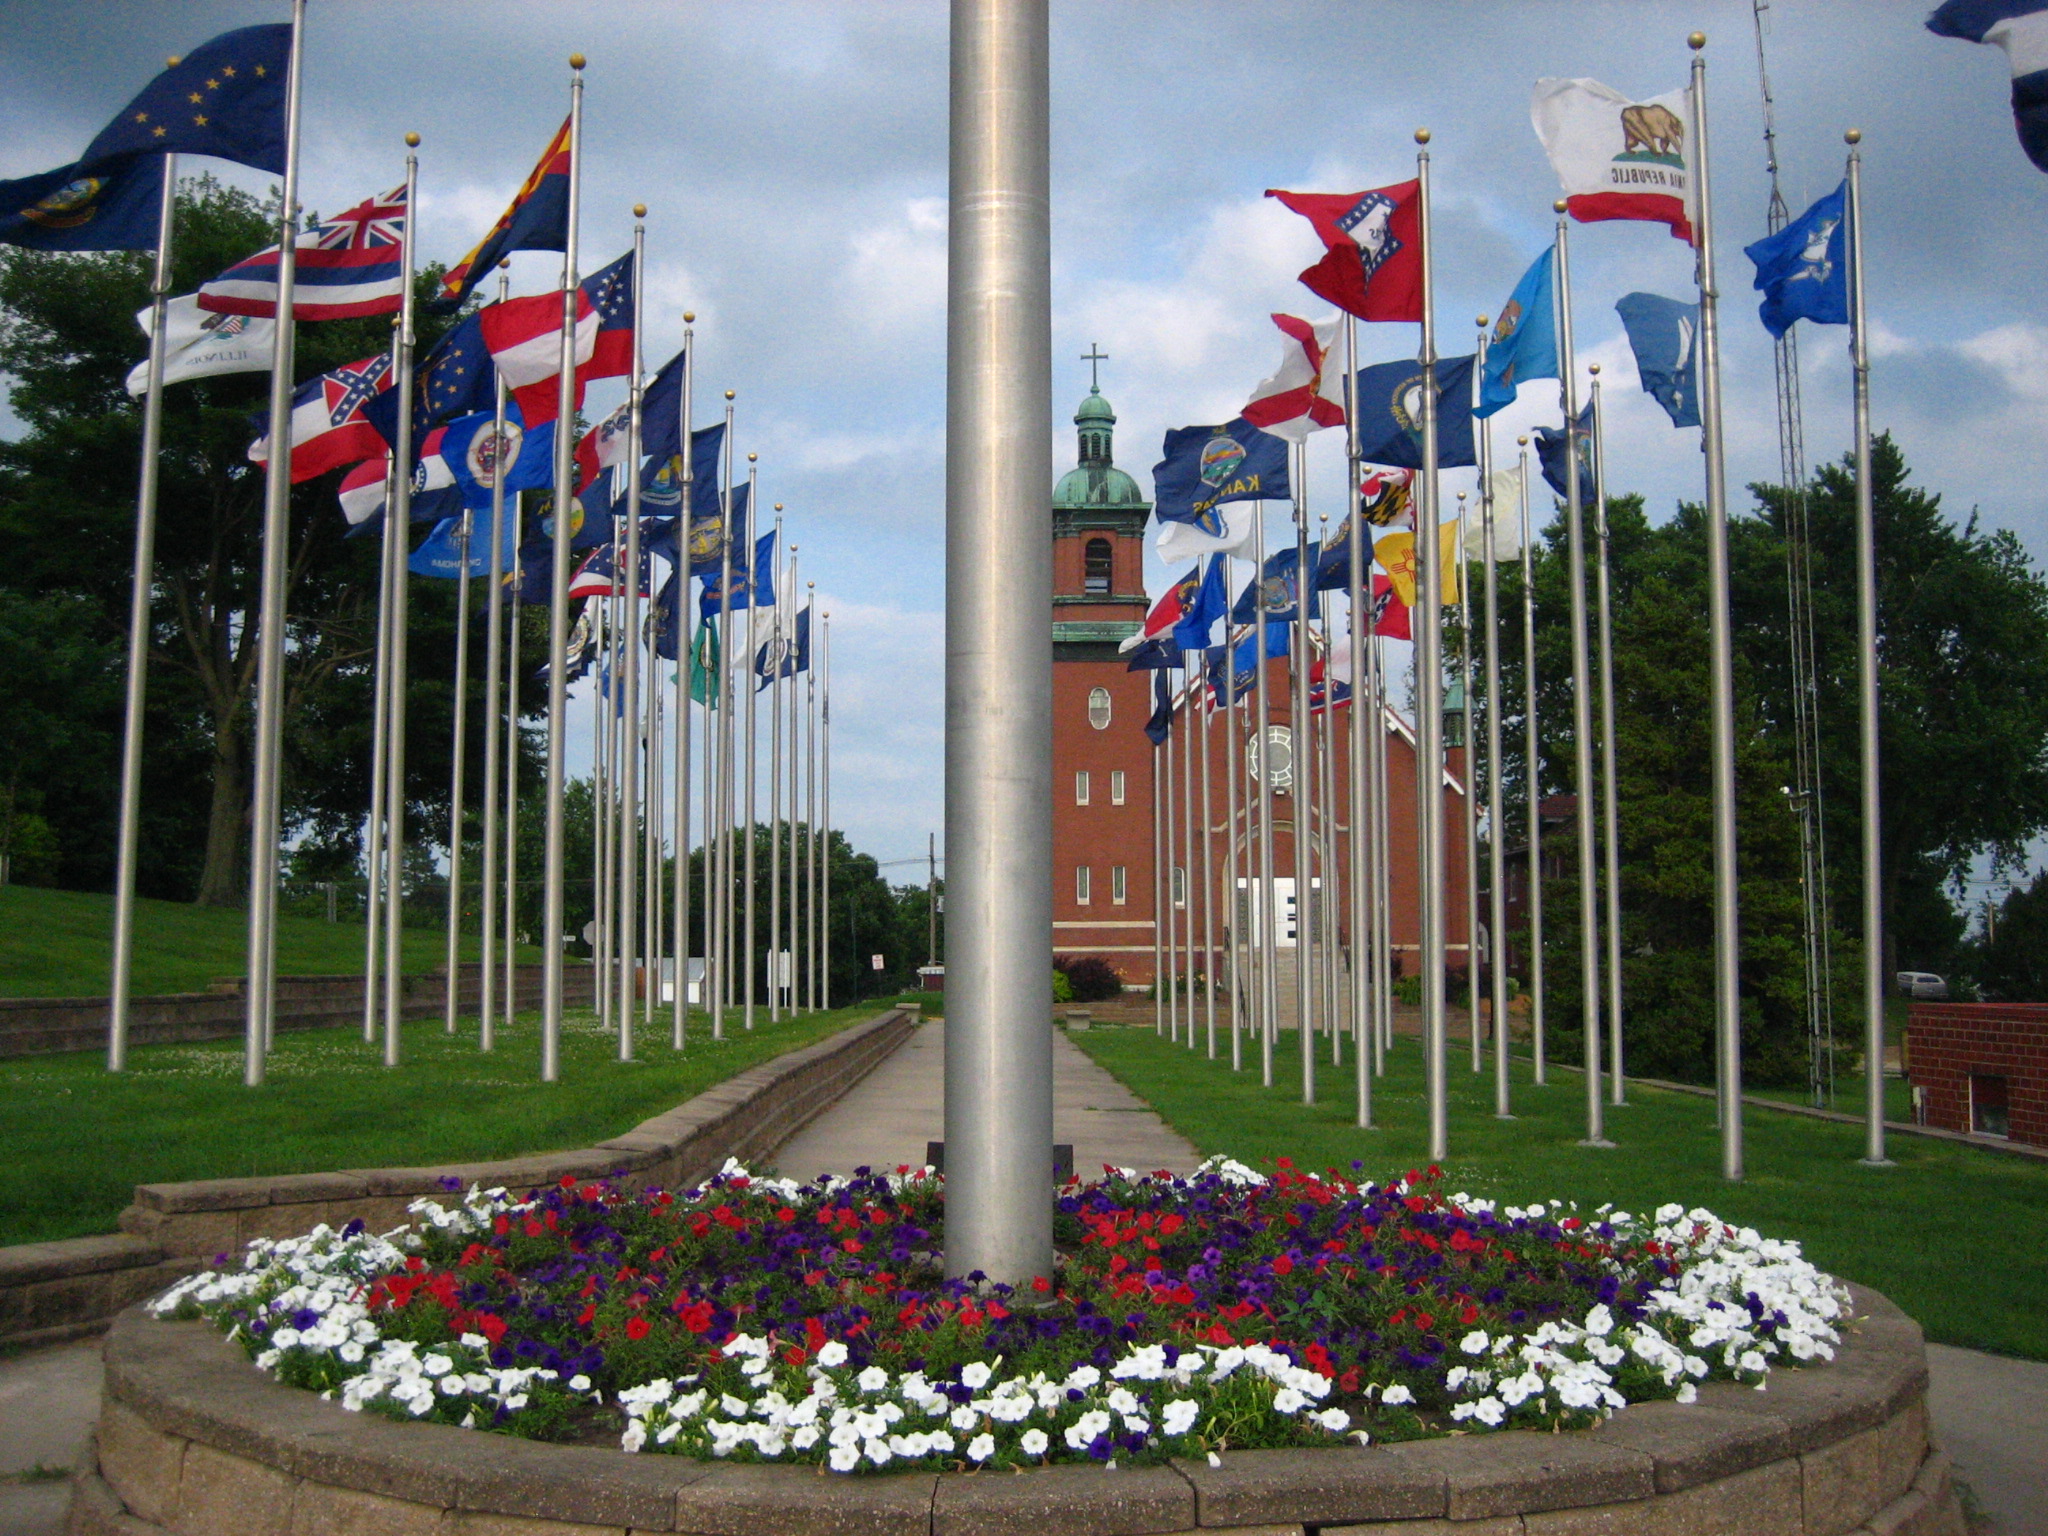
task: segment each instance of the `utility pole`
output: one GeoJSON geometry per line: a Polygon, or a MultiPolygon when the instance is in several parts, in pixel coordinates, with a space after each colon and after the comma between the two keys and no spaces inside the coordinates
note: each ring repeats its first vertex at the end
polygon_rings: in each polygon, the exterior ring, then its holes
{"type": "Polygon", "coordinates": [[[936,891],[935,832],[929,832],[928,837],[928,884],[927,888],[928,908],[928,966],[937,966],[936,944],[937,940],[937,900],[936,891]]]}

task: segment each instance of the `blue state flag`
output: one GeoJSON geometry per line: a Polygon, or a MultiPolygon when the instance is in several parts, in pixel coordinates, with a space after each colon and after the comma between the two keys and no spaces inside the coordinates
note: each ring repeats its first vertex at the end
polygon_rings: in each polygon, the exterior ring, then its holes
{"type": "MultiPolygon", "coordinates": [[[[491,516],[488,508],[471,512],[467,562],[463,559],[462,518],[458,515],[441,519],[409,557],[409,568],[415,575],[454,580],[466,574],[473,578],[488,577],[491,563],[491,516]]],[[[501,570],[516,569],[518,554],[513,545],[514,519],[507,517],[500,554],[501,570]]]]}
{"type": "MultiPolygon", "coordinates": [[[[1414,469],[1422,467],[1422,428],[1423,372],[1419,362],[1399,360],[1362,369],[1356,376],[1359,454],[1363,462],[1414,469]]],[[[1440,359],[1436,366],[1438,463],[1440,468],[1475,466],[1472,395],[1473,354],[1440,359]]]]}
{"type": "Polygon", "coordinates": [[[164,159],[158,155],[144,155],[114,163],[93,174],[82,174],[77,164],[0,184],[0,242],[44,251],[153,250],[157,242],[164,159]]]}
{"type": "MultiPolygon", "coordinates": [[[[1348,591],[1351,583],[1352,540],[1357,523],[1355,515],[1345,519],[1323,542],[1315,564],[1313,586],[1315,591],[1348,591]]],[[[1363,585],[1370,587],[1373,554],[1369,540],[1361,552],[1362,565],[1360,575],[1363,585]]]]}
{"type": "Polygon", "coordinates": [[[1515,400],[1519,385],[1530,380],[1559,377],[1553,292],[1555,246],[1551,246],[1528,268],[1496,320],[1482,374],[1477,417],[1488,417],[1515,400]]]}
{"type": "MultiPolygon", "coordinates": [[[[686,353],[679,351],[659,369],[643,390],[640,449],[643,455],[663,462],[681,450],[681,421],[682,389],[686,367],[686,353]]],[[[696,463],[697,475],[707,474],[706,461],[700,456],[696,463]]],[[[722,422],[715,428],[706,430],[716,433],[716,440],[722,442],[723,426],[722,422]]]]}
{"type": "Polygon", "coordinates": [[[1765,295],[1760,310],[1761,321],[1774,337],[1782,337],[1799,318],[1822,324],[1847,324],[1849,319],[1845,219],[1846,181],[1781,230],[1745,248],[1745,253],[1757,267],[1753,286],[1765,295]]]}
{"type": "Polygon", "coordinates": [[[1998,46],[2007,54],[2012,79],[2011,102],[2016,130],[2024,151],[2039,170],[2048,171],[2048,5],[2041,0],[1948,0],[1927,19],[1927,28],[1936,35],[1998,46]]]}
{"type": "Polygon", "coordinates": [[[1181,651],[1205,650],[1209,644],[1214,622],[1225,615],[1229,607],[1224,560],[1221,555],[1212,555],[1207,569],[1192,599],[1171,631],[1173,644],[1181,651]]]}
{"type": "Polygon", "coordinates": [[[246,26],[214,37],[162,71],[105,127],[79,158],[79,166],[88,172],[138,154],[195,154],[229,160],[278,175],[285,171],[286,87],[290,63],[292,27],[287,23],[246,26]]]}
{"type": "MultiPolygon", "coordinates": [[[[417,456],[430,428],[463,415],[495,411],[495,371],[478,316],[473,314],[445,334],[414,369],[412,451],[417,456]]],[[[363,407],[363,414],[387,444],[396,446],[400,390],[391,387],[374,394],[363,407]]]]}
{"type": "MultiPolygon", "coordinates": [[[[1248,630],[1233,647],[1215,646],[1205,652],[1209,685],[1216,702],[1221,703],[1243,700],[1252,694],[1257,685],[1258,641],[1257,634],[1248,630]],[[1227,652],[1232,659],[1227,673],[1223,663],[1227,652]]],[[[1284,657],[1290,655],[1290,632],[1287,625],[1274,623],[1265,625],[1265,658],[1284,657]]]]}
{"type": "Polygon", "coordinates": [[[1700,426],[1697,359],[1698,305],[1639,291],[1624,296],[1616,305],[1630,342],[1642,386],[1667,412],[1676,428],[1700,426]]]}
{"type": "Polygon", "coordinates": [[[777,677],[791,677],[810,668],[810,606],[807,602],[796,614],[789,634],[785,635],[778,624],[774,633],[762,641],[755,649],[754,670],[759,681],[756,688],[764,688],[777,677]]]}
{"type": "Polygon", "coordinates": [[[1165,672],[1155,671],[1154,710],[1144,727],[1145,734],[1156,746],[1165,744],[1169,734],[1174,710],[1172,694],[1165,672]]]}
{"type": "MultiPolygon", "coordinates": [[[[1250,624],[1261,609],[1269,623],[1291,623],[1296,616],[1300,569],[1300,550],[1290,545],[1268,557],[1263,572],[1248,583],[1231,610],[1231,619],[1234,624],[1250,624]]],[[[1320,545],[1312,542],[1308,547],[1307,565],[1311,572],[1318,569],[1320,545]]],[[[1310,590],[1309,617],[1317,617],[1320,608],[1315,593],[1310,590]]]]}
{"type": "Polygon", "coordinates": [[[466,505],[486,508],[491,504],[496,475],[504,465],[504,486],[507,493],[544,487],[552,484],[554,421],[530,431],[525,429],[516,403],[508,400],[504,434],[501,439],[494,433],[495,411],[474,413],[449,422],[442,439],[441,454],[454,478],[455,486],[466,505]]]}
{"type": "Polygon", "coordinates": [[[1240,417],[1219,426],[1191,426],[1166,432],[1162,460],[1154,467],[1155,515],[1161,522],[1185,523],[1213,539],[1225,535],[1224,519],[1215,509],[1224,503],[1241,500],[1289,500],[1288,443],[1247,423],[1240,417]]]}
{"type": "MultiPolygon", "coordinates": [[[[1536,427],[1533,434],[1544,479],[1559,497],[1565,497],[1568,493],[1566,433],[1562,427],[1536,427]]],[[[1580,503],[1582,509],[1591,506],[1593,493],[1593,469],[1591,451],[1591,403],[1583,409],[1570,436],[1578,454],[1580,503]]]]}
{"type": "Polygon", "coordinates": [[[1127,671],[1157,671],[1170,669],[1183,664],[1183,652],[1175,642],[1175,631],[1169,629],[1143,640],[1123,655],[1127,656],[1127,671]]]}
{"type": "MultiPolygon", "coordinates": [[[[756,539],[751,574],[745,564],[735,563],[729,570],[717,569],[704,577],[700,598],[700,615],[709,620],[722,610],[735,611],[753,606],[757,595],[763,605],[774,602],[775,531],[771,529],[756,539]],[[730,574],[730,598],[724,596],[724,577],[730,574]]],[[[737,487],[734,501],[739,500],[737,487]]]]}

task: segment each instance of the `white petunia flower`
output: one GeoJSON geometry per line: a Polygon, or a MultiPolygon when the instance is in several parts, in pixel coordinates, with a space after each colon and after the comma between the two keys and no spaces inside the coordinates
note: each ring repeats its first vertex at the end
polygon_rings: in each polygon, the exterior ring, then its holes
{"type": "Polygon", "coordinates": [[[1024,1432],[1019,1441],[1019,1447],[1027,1456],[1043,1456],[1050,1446],[1049,1438],[1042,1429],[1035,1427],[1024,1432]]]}
{"type": "Polygon", "coordinates": [[[976,1437],[968,1443],[966,1454],[969,1459],[978,1462],[987,1461],[996,1454],[996,1445],[993,1435],[985,1433],[976,1437]]]}

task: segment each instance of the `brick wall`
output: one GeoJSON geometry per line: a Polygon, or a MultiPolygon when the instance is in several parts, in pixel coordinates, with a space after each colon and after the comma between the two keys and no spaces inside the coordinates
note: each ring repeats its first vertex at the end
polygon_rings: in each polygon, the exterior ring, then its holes
{"type": "MultiPolygon", "coordinates": [[[[1915,1090],[1917,1114],[1929,1125],[1966,1133],[1976,1130],[1972,1114],[1972,1077],[2003,1079],[2010,1140],[2048,1147],[2048,1005],[1915,1002],[1910,1009],[1906,1048],[1907,1075],[1915,1090]]],[[[1983,1094],[1988,1085],[1980,1082],[1977,1092],[1983,1094]]]]}

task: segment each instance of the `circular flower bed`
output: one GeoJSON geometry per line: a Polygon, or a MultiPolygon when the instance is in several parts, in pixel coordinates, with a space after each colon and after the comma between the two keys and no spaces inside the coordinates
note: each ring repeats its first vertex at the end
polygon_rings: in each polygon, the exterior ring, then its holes
{"type": "Polygon", "coordinates": [[[1692,1398],[1704,1378],[1760,1383],[1774,1361],[1830,1358],[1848,1294],[1784,1243],[1669,1204],[1648,1220],[1606,1207],[1588,1216],[1556,1201],[1520,1208],[1445,1192],[1436,1169],[1382,1185],[1280,1165],[1270,1176],[1215,1158],[1186,1180],[1122,1171],[1057,1191],[1057,1271],[1024,1289],[942,1276],[943,1179],[925,1169],[796,1183],[750,1176],[736,1164],[682,1196],[571,1180],[523,1199],[474,1187],[455,1205],[415,1201],[416,1223],[381,1237],[350,1226],[251,1246],[239,1264],[188,1277],[151,1305],[159,1316],[205,1316],[243,1342],[260,1368],[348,1407],[513,1434],[708,1457],[820,1462],[837,1471],[1198,1457],[1238,1448],[1397,1440],[1470,1429],[1584,1427],[1631,1401],[1692,1398]]]}

